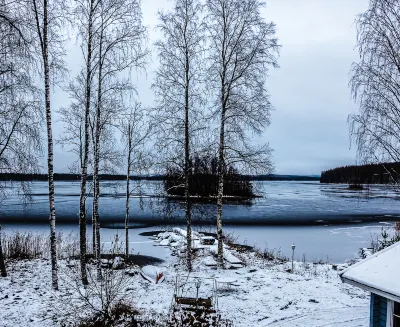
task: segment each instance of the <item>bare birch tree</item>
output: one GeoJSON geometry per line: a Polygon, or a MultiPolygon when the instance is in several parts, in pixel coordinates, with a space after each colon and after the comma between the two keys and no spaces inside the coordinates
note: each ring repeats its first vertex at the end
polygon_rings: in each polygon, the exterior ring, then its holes
{"type": "MultiPolygon", "coordinates": [[[[0,7],[0,32],[1,36],[0,43],[0,173],[38,172],[37,157],[41,152],[41,121],[43,117],[41,110],[40,92],[34,85],[31,71],[33,67],[34,58],[30,47],[31,43],[30,35],[25,23],[21,3],[13,3],[3,2],[0,7]]],[[[0,203],[6,195],[5,182],[0,182],[0,203]]]]}
{"type": "Polygon", "coordinates": [[[59,116],[59,120],[62,124],[62,132],[57,142],[63,150],[67,151],[73,154],[75,159],[72,164],[68,168],[71,173],[80,173],[84,164],[85,130],[85,111],[83,110],[85,107],[85,88],[83,72],[78,75],[76,79],[70,83],[66,89],[70,96],[71,102],[68,107],[62,107],[57,110],[59,116]]]}
{"type": "Polygon", "coordinates": [[[49,216],[50,227],[50,231],[52,278],[52,285],[54,289],[58,289],[57,264],[56,231],[56,216],[54,196],[53,161],[53,140],[50,91],[51,85],[55,85],[63,75],[65,71],[64,66],[64,26],[67,2],[56,0],[21,0],[23,14],[24,14],[26,26],[30,29],[32,44],[38,59],[38,70],[43,81],[47,138],[47,160],[49,199],[50,218],[49,216]]]}
{"type": "Polygon", "coordinates": [[[248,132],[260,135],[269,123],[271,106],[266,88],[266,83],[269,67],[277,67],[277,59],[278,45],[275,36],[275,25],[270,22],[266,22],[261,13],[264,3],[259,0],[242,1],[238,0],[207,0],[207,27],[209,32],[210,52],[210,63],[209,72],[210,82],[216,94],[215,113],[219,123],[218,152],[218,185],[217,210],[218,262],[223,265],[222,219],[223,189],[225,169],[228,163],[235,163],[252,170],[267,172],[271,169],[270,150],[267,144],[257,147],[251,145],[248,132]]]}
{"type": "MultiPolygon", "coordinates": [[[[25,24],[21,3],[16,3],[0,1],[0,125],[0,173],[38,172],[38,157],[41,153],[41,122],[43,117],[41,110],[40,92],[33,84],[32,77],[30,71],[33,65],[33,58],[30,46],[31,42],[29,31],[25,24]]],[[[9,195],[7,190],[15,184],[1,181],[0,186],[0,204],[9,195]]],[[[7,276],[3,255],[1,241],[2,234],[0,225],[0,274],[3,278],[7,276]]],[[[29,189],[25,182],[20,184],[21,188],[18,193],[22,195],[26,202],[26,193],[29,189]]]]}
{"type": "Polygon", "coordinates": [[[126,200],[125,223],[125,257],[126,261],[129,260],[129,235],[130,213],[130,199],[132,192],[130,183],[131,175],[134,170],[137,175],[147,170],[150,165],[150,151],[146,146],[153,126],[146,121],[145,112],[140,103],[135,103],[135,105],[128,110],[121,120],[120,124],[119,124],[122,136],[122,142],[125,146],[126,164],[126,200]]]}
{"type": "MultiPolygon", "coordinates": [[[[348,119],[351,137],[356,144],[359,157],[361,161],[370,162],[400,162],[400,2],[393,0],[370,0],[367,11],[359,15],[356,21],[357,31],[357,45],[359,50],[360,60],[352,65],[350,85],[354,99],[359,105],[359,113],[350,115],[348,119]]],[[[394,181],[398,181],[400,172],[389,171],[394,181]]]]}
{"type": "Polygon", "coordinates": [[[84,90],[84,97],[79,102],[79,91],[70,86],[70,90],[76,96],[73,98],[78,99],[78,105],[83,105],[84,109],[83,118],[78,114],[75,121],[79,126],[79,142],[79,155],[81,175],[80,203],[79,212],[80,238],[80,254],[81,274],[83,285],[88,283],[86,267],[86,255],[87,251],[86,246],[86,222],[87,173],[89,157],[89,148],[90,136],[89,125],[93,77],[95,67],[93,54],[94,50],[94,36],[96,29],[96,19],[100,1],[96,0],[78,0],[74,12],[75,18],[78,24],[78,31],[81,41],[81,47],[85,62],[85,70],[82,74],[80,84],[78,79],[78,84],[82,85],[84,90]]]}
{"type": "Polygon", "coordinates": [[[144,45],[146,37],[146,30],[142,25],[140,0],[106,0],[99,3],[99,25],[95,35],[97,48],[96,52],[97,86],[97,96],[95,109],[94,126],[94,135],[93,150],[94,154],[93,171],[94,190],[93,211],[93,220],[95,232],[94,236],[96,249],[95,253],[98,260],[98,267],[100,267],[100,227],[99,208],[100,185],[98,177],[101,146],[101,136],[103,128],[107,121],[101,117],[105,107],[104,100],[105,94],[110,91],[116,92],[116,88],[123,88],[130,84],[125,82],[119,83],[115,81],[122,77],[122,73],[128,74],[130,70],[135,67],[143,68],[148,53],[144,45]]]}
{"type": "Polygon", "coordinates": [[[187,230],[187,270],[192,271],[191,247],[192,238],[190,193],[189,193],[191,145],[194,131],[197,121],[197,114],[201,100],[200,88],[201,72],[201,57],[204,51],[204,26],[202,22],[202,3],[197,0],[176,0],[173,8],[170,12],[164,13],[160,12],[158,29],[161,31],[163,38],[156,43],[160,64],[156,74],[156,78],[153,86],[158,104],[157,109],[157,118],[159,130],[159,136],[158,147],[165,150],[168,164],[179,165],[184,157],[184,166],[182,170],[185,178],[185,211],[187,230]]]}

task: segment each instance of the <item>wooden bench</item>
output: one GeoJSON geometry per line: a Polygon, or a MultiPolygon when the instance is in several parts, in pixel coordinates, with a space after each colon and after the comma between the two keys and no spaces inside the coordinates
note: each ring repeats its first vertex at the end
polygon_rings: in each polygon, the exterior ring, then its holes
{"type": "Polygon", "coordinates": [[[211,298],[196,298],[180,297],[176,297],[175,300],[177,304],[180,304],[192,306],[198,306],[206,308],[211,308],[212,304],[212,302],[211,298]]]}

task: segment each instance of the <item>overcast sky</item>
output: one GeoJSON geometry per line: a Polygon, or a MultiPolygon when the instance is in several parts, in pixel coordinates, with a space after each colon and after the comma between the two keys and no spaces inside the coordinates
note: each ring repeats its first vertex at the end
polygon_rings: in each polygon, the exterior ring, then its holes
{"type": "MultiPolygon", "coordinates": [[[[275,172],[279,174],[319,174],[323,170],[342,165],[355,164],[355,149],[349,149],[348,126],[346,122],[349,113],[356,111],[357,107],[351,99],[348,83],[351,64],[357,60],[356,37],[354,22],[356,15],[366,10],[368,5],[368,0],[269,0],[264,14],[267,20],[272,20],[277,26],[277,36],[282,47],[279,59],[280,68],[272,71],[268,80],[268,88],[274,108],[271,125],[263,136],[263,140],[268,141],[274,150],[275,172]]],[[[159,37],[154,28],[157,23],[157,11],[171,8],[173,2],[169,0],[142,0],[143,20],[148,29],[151,44],[159,37]]],[[[135,77],[140,99],[144,105],[152,105],[154,100],[150,87],[156,63],[155,55],[147,68],[147,74],[135,77]]],[[[68,166],[72,161],[71,155],[55,145],[55,172],[68,172],[68,166]]],[[[68,52],[68,60],[72,77],[79,69],[80,51],[72,42],[68,52]]],[[[52,95],[54,107],[68,104],[68,97],[59,91],[52,95]]],[[[60,124],[56,122],[54,130],[55,138],[60,134],[60,124]]]]}

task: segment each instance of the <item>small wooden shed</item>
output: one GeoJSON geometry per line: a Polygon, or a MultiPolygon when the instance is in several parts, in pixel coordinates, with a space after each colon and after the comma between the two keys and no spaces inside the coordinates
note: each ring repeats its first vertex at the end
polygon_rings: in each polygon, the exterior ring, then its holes
{"type": "Polygon", "coordinates": [[[340,273],[340,276],[343,282],[359,287],[371,293],[370,302],[370,327],[400,327],[400,242],[370,256],[340,273]]]}

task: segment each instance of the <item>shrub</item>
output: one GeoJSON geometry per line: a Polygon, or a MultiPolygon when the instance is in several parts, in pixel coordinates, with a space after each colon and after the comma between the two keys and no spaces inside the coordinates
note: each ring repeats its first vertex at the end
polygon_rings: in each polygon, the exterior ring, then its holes
{"type": "Polygon", "coordinates": [[[35,234],[29,232],[23,233],[17,232],[11,235],[6,235],[2,237],[3,250],[5,259],[13,259],[17,260],[32,259],[40,257],[43,253],[44,247],[44,243],[43,236],[35,234]]]}
{"type": "Polygon", "coordinates": [[[168,322],[166,327],[207,327],[211,326],[220,327],[232,327],[233,325],[231,321],[222,319],[220,315],[216,314],[214,310],[204,309],[195,309],[191,311],[185,311],[174,308],[172,317],[168,322]]]}
{"type": "MultiPolygon", "coordinates": [[[[11,234],[2,235],[3,256],[7,260],[20,260],[42,258],[48,258],[50,251],[50,241],[48,235],[32,233],[33,232],[21,232],[17,231],[11,234]]],[[[61,232],[57,232],[57,254],[59,259],[65,259],[77,256],[79,253],[79,240],[71,233],[66,236],[61,232]]]]}
{"type": "Polygon", "coordinates": [[[290,261],[289,260],[289,258],[284,255],[281,251],[280,249],[272,249],[272,250],[265,247],[264,249],[256,248],[255,249],[256,256],[264,260],[271,261],[277,261],[282,263],[290,261]]]}
{"type": "Polygon", "coordinates": [[[373,253],[375,253],[400,241],[400,233],[395,227],[391,233],[391,229],[386,229],[382,228],[380,236],[376,235],[376,236],[371,238],[370,247],[373,253]]]}

